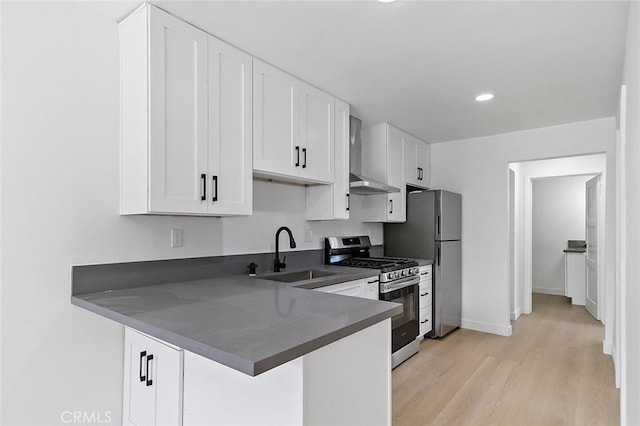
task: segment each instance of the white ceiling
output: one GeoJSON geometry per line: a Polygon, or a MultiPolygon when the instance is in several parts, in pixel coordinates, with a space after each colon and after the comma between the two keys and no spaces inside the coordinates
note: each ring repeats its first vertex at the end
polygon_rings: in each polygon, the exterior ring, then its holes
{"type": "Polygon", "coordinates": [[[496,2],[470,1],[425,2],[400,0],[396,3],[384,4],[373,1],[300,1],[296,2],[200,1],[153,1],[157,5],[232,44],[341,98],[352,105],[352,111],[367,125],[387,121],[429,142],[439,142],[500,133],[615,115],[623,60],[628,3],[615,1],[496,2]],[[474,101],[474,95],[484,91],[495,92],[495,99],[482,105],[474,101]]]}

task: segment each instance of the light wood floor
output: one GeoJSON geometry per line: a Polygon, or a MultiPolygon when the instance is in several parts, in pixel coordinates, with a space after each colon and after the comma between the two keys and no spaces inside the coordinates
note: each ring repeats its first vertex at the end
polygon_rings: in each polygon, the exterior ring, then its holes
{"type": "Polygon", "coordinates": [[[440,340],[425,339],[422,343],[420,352],[393,370],[393,426],[442,425],[619,425],[619,391],[615,388],[613,362],[610,357],[602,353],[603,326],[589,315],[583,307],[572,306],[566,297],[534,294],[532,315],[524,315],[512,323],[513,333],[510,338],[466,330],[457,330],[440,340]]]}

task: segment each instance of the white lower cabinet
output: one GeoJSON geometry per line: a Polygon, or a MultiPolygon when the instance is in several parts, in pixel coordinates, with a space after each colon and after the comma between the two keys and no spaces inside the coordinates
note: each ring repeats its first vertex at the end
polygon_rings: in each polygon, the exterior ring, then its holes
{"type": "Polygon", "coordinates": [[[390,318],[253,377],[185,350],[184,365],[184,426],[223,425],[336,425],[389,426],[391,422],[391,343],[390,318]]]}
{"type": "Polygon", "coordinates": [[[419,328],[420,338],[421,338],[432,330],[432,265],[427,265],[420,268],[419,299],[419,322],[420,330],[419,328]]]}
{"type": "MultiPolygon", "coordinates": [[[[155,425],[190,426],[241,424],[306,425],[370,425],[390,426],[391,419],[391,320],[387,319],[255,376],[251,376],[191,352],[187,351],[125,327],[125,353],[123,419],[122,424],[141,426],[155,425]]],[[[366,286],[366,280],[359,280],[366,286]]]]}
{"type": "Polygon", "coordinates": [[[342,295],[366,298],[376,300],[378,299],[379,285],[378,276],[373,277],[322,287],[315,289],[317,291],[342,295]]]}
{"type": "Polygon", "coordinates": [[[145,425],[182,425],[183,350],[164,343],[129,328],[125,327],[124,385],[123,394],[123,424],[140,426],[145,425]]]}

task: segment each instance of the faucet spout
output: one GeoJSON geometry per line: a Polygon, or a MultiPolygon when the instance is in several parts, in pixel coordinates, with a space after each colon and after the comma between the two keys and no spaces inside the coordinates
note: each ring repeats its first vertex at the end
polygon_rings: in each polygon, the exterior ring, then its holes
{"type": "Polygon", "coordinates": [[[296,244],[291,230],[287,226],[282,226],[276,231],[275,238],[275,251],[274,268],[274,272],[278,272],[286,267],[286,263],[284,261],[280,262],[279,255],[279,236],[282,231],[286,231],[289,237],[289,242],[290,248],[296,248],[296,244]]]}

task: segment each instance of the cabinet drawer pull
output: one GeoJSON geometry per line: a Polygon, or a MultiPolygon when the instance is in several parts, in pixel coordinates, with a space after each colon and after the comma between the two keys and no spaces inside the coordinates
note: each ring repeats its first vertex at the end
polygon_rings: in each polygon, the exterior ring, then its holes
{"type": "Polygon", "coordinates": [[[295,167],[299,167],[300,165],[300,147],[298,146],[295,147],[296,153],[296,160],[295,167]]]}
{"type": "Polygon", "coordinates": [[[218,201],[218,177],[217,175],[213,175],[212,178],[214,186],[214,193],[212,197],[212,201],[214,202],[218,201]]]}
{"type": "Polygon", "coordinates": [[[428,321],[428,319],[423,320],[425,321],[421,321],[421,324],[427,323],[428,321]]]}
{"type": "Polygon", "coordinates": [[[393,214],[393,200],[389,200],[390,204],[390,209],[389,214],[393,214]]]}
{"type": "Polygon", "coordinates": [[[151,362],[154,358],[152,354],[147,355],[146,364],[146,375],[147,377],[146,382],[146,386],[152,386],[153,382],[151,376],[150,368],[150,364],[151,362]]]}
{"type": "Polygon", "coordinates": [[[202,191],[201,200],[204,201],[206,200],[206,174],[201,174],[202,184],[203,188],[202,191]]]}
{"type": "Polygon", "coordinates": [[[346,210],[349,211],[350,209],[350,194],[346,194],[346,198],[347,202],[346,210]]]}
{"type": "Polygon", "coordinates": [[[428,272],[424,272],[420,273],[420,275],[427,275],[430,273],[428,272]]]}
{"type": "Polygon", "coordinates": [[[423,169],[421,168],[419,168],[419,180],[423,181],[421,180],[423,180],[423,169]]]}
{"type": "Polygon", "coordinates": [[[367,281],[368,284],[378,283],[380,281],[377,279],[372,281],[367,281]]]}
{"type": "Polygon", "coordinates": [[[146,351],[142,351],[141,353],[140,351],[139,373],[139,378],[141,382],[144,382],[146,379],[146,375],[143,374],[143,360],[146,356],[146,351]]]}
{"type": "Polygon", "coordinates": [[[423,297],[428,295],[430,293],[426,292],[428,293],[420,294],[420,297],[423,297]]]}
{"type": "Polygon", "coordinates": [[[308,149],[304,148],[302,150],[304,157],[304,162],[302,166],[302,168],[306,168],[307,166],[307,150],[308,149]]]}

